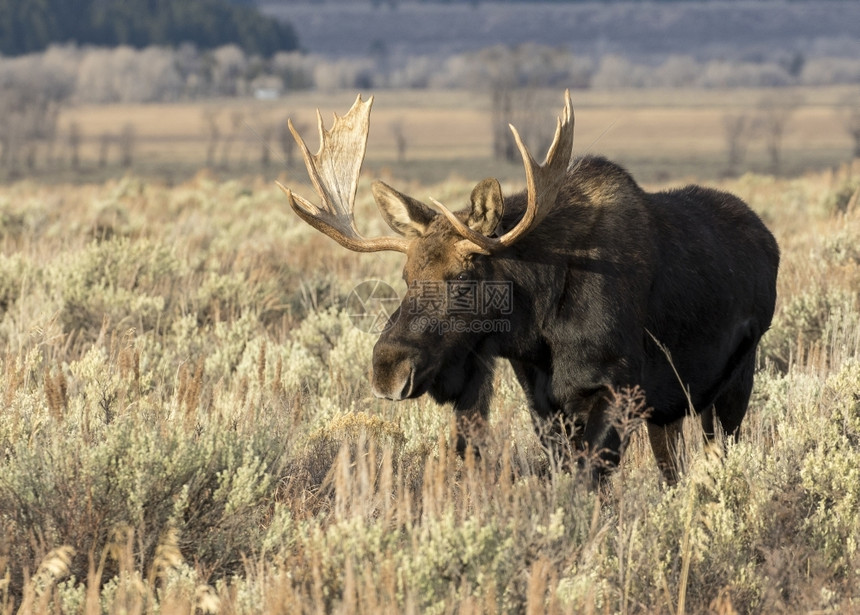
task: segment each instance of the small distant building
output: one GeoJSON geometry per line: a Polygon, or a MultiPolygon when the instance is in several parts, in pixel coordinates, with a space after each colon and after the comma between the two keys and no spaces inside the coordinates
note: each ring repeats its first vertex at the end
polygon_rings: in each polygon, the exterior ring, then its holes
{"type": "Polygon", "coordinates": [[[279,77],[267,75],[263,75],[253,80],[250,84],[251,91],[255,99],[262,100],[276,100],[283,94],[283,82],[279,77]]]}
{"type": "Polygon", "coordinates": [[[278,88],[270,87],[258,87],[254,89],[254,98],[260,100],[275,100],[279,98],[281,94],[280,90],[278,88]]]}

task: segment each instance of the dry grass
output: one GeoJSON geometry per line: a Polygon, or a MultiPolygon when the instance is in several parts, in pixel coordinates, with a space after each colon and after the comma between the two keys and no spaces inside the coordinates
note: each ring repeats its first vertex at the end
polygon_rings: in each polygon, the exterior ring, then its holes
{"type": "MultiPolygon", "coordinates": [[[[740,440],[717,459],[702,451],[696,425],[687,425],[687,472],[677,488],[662,486],[645,438],[629,415],[636,397],[619,398],[618,413],[630,436],[623,465],[599,494],[547,462],[508,369],[499,369],[489,445],[480,460],[461,461],[450,449],[450,411],[424,399],[396,404],[371,398],[367,378],[373,339],[355,328],[340,308],[349,289],[364,279],[398,280],[398,255],[363,256],[347,253],[293,218],[270,180],[216,181],[205,173],[174,188],[130,177],[102,184],[47,186],[25,181],[0,189],[0,613],[320,613],[630,613],[853,612],[860,606],[860,209],[856,166],[787,180],[755,175],[719,183],[750,201],[774,230],[784,251],[777,318],[765,341],[751,409],[740,440]]],[[[451,202],[468,194],[472,182],[454,180],[430,186],[404,181],[409,190],[451,202]]],[[[365,186],[359,192],[360,227],[371,235],[382,231],[365,186]]]]}

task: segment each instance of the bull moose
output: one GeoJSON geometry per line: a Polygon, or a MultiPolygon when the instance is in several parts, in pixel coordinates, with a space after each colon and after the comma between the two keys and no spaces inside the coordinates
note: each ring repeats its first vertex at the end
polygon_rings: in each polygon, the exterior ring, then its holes
{"type": "Polygon", "coordinates": [[[726,434],[736,438],[751,395],[758,342],[770,325],[775,305],[779,247],[759,217],[739,197],[696,185],[653,193],[644,191],[622,167],[595,155],[572,160],[574,118],[569,91],[545,162],[538,165],[512,125],[512,133],[523,160],[527,186],[522,193],[504,197],[497,179],[484,179],[471,191],[471,208],[455,213],[434,200],[437,210],[378,181],[371,188],[380,212],[397,236],[365,238],[357,230],[353,219],[354,200],[367,140],[372,97],[365,102],[359,96],[350,110],[326,130],[319,116],[320,150],[314,155],[290,122],[290,126],[322,203],[319,207],[281,186],[298,217],[347,248],[356,252],[397,251],[405,254],[406,295],[373,348],[372,389],[376,396],[393,400],[411,399],[429,393],[438,403],[452,403],[456,417],[458,452],[479,443],[492,398],[495,361],[507,358],[524,391],[538,432],[558,450],[576,450],[600,459],[592,474],[596,480],[619,462],[622,441],[610,415],[611,391],[639,385],[650,409],[646,422],[653,453],[667,481],[677,481],[676,448],[683,418],[696,409],[708,440],[715,437],[715,417],[726,434]],[[471,310],[452,310],[452,305],[474,305],[473,294],[488,282],[502,283],[506,296],[471,310]],[[450,302],[421,300],[429,285],[442,289],[450,302]],[[486,326],[487,321],[506,323],[505,327],[486,326]]]}

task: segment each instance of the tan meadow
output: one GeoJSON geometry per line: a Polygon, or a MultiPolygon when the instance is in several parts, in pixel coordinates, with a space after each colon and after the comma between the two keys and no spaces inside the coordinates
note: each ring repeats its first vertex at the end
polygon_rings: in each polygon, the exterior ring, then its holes
{"type": "MultiPolygon", "coordinates": [[[[42,184],[23,180],[0,189],[0,613],[621,613],[852,612],[860,607],[860,168],[854,167],[784,179],[755,174],[713,183],[746,199],[775,232],[783,251],[777,316],[762,345],[755,391],[739,444],[729,444],[721,459],[703,453],[694,426],[688,428],[687,471],[677,487],[665,487],[630,411],[641,401],[630,391],[616,405],[629,442],[624,463],[600,493],[548,464],[509,371],[499,370],[491,424],[492,444],[480,460],[461,461],[449,448],[450,411],[425,399],[394,404],[372,398],[367,377],[374,338],[353,326],[343,304],[350,289],[365,279],[384,279],[400,291],[398,255],[364,256],[347,252],[298,221],[270,178],[220,180],[204,172],[175,186],[133,176],[95,184],[42,184]]],[[[411,192],[463,204],[477,176],[434,183],[402,182],[411,192]]],[[[367,234],[383,232],[366,182],[359,187],[359,224],[367,234]]],[[[504,189],[518,189],[521,179],[506,179],[504,189]]]]}
{"type": "MultiPolygon", "coordinates": [[[[727,169],[726,117],[744,115],[753,122],[768,105],[790,102],[793,110],[781,144],[783,174],[796,174],[807,168],[823,168],[840,163],[851,152],[852,142],[843,117],[848,100],[856,100],[857,87],[832,86],[770,89],[701,90],[631,89],[621,90],[575,90],[572,94],[576,115],[576,151],[605,154],[629,167],[642,181],[684,178],[718,178],[733,170],[727,169]]],[[[107,138],[106,165],[118,166],[119,149],[115,141],[126,126],[133,129],[133,172],[182,182],[207,162],[228,176],[262,172],[275,175],[288,159],[281,145],[287,116],[313,138],[317,107],[328,122],[333,112],[344,113],[353,102],[356,92],[293,92],[275,101],[227,99],[191,103],[88,105],[72,106],[61,113],[59,124],[63,136],[75,124],[80,134],[81,173],[101,182],[106,173],[97,166],[107,138]],[[265,150],[268,168],[261,168],[265,150]]],[[[449,178],[452,168],[468,180],[493,175],[519,181],[522,166],[492,160],[491,93],[481,90],[381,90],[376,94],[367,159],[368,169],[435,185],[449,178]],[[405,158],[398,158],[397,134],[405,139],[405,158]]],[[[541,126],[551,126],[562,104],[559,90],[537,90],[516,112],[513,122],[535,121],[541,126]]],[[[770,171],[761,128],[748,127],[747,153],[739,168],[770,171]]],[[[305,173],[297,159],[289,170],[300,182],[305,173]]],[[[61,143],[56,147],[58,157],[69,156],[68,144],[61,143]]],[[[45,178],[54,181],[57,174],[48,172],[45,178]]]]}

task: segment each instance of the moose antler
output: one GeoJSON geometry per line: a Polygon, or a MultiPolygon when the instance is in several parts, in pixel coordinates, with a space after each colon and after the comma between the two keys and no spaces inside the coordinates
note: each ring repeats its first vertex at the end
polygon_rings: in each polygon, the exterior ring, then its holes
{"type": "Polygon", "coordinates": [[[458,233],[487,252],[495,252],[510,246],[540,222],[551,209],[563,182],[571,159],[574,133],[574,118],[569,90],[565,90],[565,106],[558,121],[554,139],[548,151],[545,161],[542,165],[538,165],[523,142],[517,130],[513,125],[509,125],[524,163],[527,185],[527,205],[523,216],[513,228],[498,238],[488,237],[472,229],[461,221],[454,213],[437,201],[433,201],[440,209],[458,233]]]}
{"type": "Polygon", "coordinates": [[[335,115],[331,130],[325,130],[321,114],[317,110],[320,139],[320,150],[313,156],[290,120],[288,126],[303,155],[309,177],[322,201],[322,208],[314,205],[278,182],[278,186],[284,191],[292,208],[305,222],[349,249],[358,252],[392,251],[407,252],[408,239],[391,236],[369,239],[360,235],[356,228],[354,220],[354,203],[361,166],[364,158],[369,127],[369,118],[373,97],[364,102],[359,95],[350,110],[342,117],[335,115]]]}

